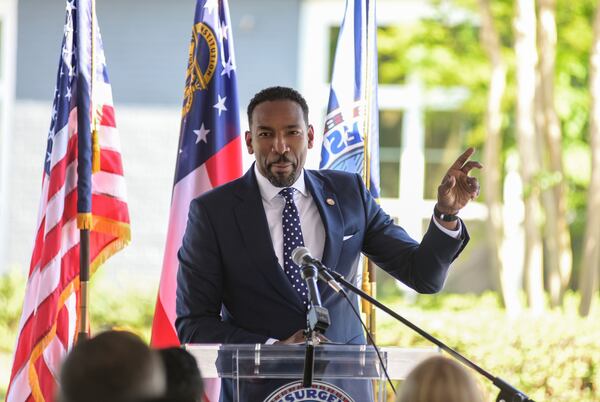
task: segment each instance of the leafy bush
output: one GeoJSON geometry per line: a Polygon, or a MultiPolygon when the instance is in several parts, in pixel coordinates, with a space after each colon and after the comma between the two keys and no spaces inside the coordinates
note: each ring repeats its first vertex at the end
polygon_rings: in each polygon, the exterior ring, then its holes
{"type": "Polygon", "coordinates": [[[111,281],[102,279],[94,283],[91,289],[91,302],[90,317],[92,334],[100,332],[107,329],[116,328],[130,331],[135,333],[149,343],[156,299],[157,295],[156,291],[129,290],[120,288],[116,288],[111,285],[111,281]]]}
{"type": "Polygon", "coordinates": [[[22,274],[17,271],[13,271],[0,276],[0,306],[3,306],[0,310],[0,353],[5,354],[10,354],[14,347],[16,341],[15,336],[15,332],[18,328],[25,290],[25,280],[22,274]]]}
{"type": "MultiPolygon", "coordinates": [[[[482,296],[458,295],[419,296],[415,304],[408,304],[396,299],[390,302],[394,310],[476,363],[492,374],[505,380],[538,402],[546,401],[561,402],[583,402],[600,401],[600,321],[597,316],[584,319],[577,315],[578,296],[569,294],[563,311],[551,311],[537,317],[526,311],[518,317],[508,317],[500,307],[494,294],[488,293],[482,296]]],[[[408,347],[433,346],[429,342],[382,313],[378,313],[378,340],[380,344],[408,347]]],[[[474,373],[481,381],[488,396],[487,400],[494,400],[499,391],[487,380],[474,373]]]]}

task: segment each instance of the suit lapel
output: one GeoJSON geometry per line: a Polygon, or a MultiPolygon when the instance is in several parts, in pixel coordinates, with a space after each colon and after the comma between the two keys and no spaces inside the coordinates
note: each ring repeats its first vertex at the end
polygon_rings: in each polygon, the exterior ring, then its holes
{"type": "Polygon", "coordinates": [[[296,309],[305,312],[304,307],[301,300],[293,288],[278,262],[275,254],[261,197],[254,173],[254,169],[252,166],[244,176],[241,187],[235,192],[240,201],[235,208],[234,212],[240,233],[252,260],[253,264],[262,275],[265,281],[271,285],[288,303],[296,309]]]}
{"type": "Polygon", "coordinates": [[[322,261],[329,268],[337,270],[337,265],[340,255],[343,242],[343,220],[338,200],[336,195],[324,181],[309,170],[305,170],[305,176],[306,184],[313,197],[318,209],[324,225],[326,236],[322,261]]]}

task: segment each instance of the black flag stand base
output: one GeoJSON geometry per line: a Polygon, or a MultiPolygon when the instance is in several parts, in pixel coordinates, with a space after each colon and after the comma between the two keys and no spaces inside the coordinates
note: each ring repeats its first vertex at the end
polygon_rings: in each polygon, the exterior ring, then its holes
{"type": "Polygon", "coordinates": [[[500,392],[495,402],[535,402],[522,392],[512,386],[500,378],[496,377],[445,344],[430,334],[415,325],[366,293],[345,280],[343,276],[334,271],[322,266],[318,271],[325,271],[342,284],[363,299],[376,306],[405,325],[449,354],[454,358],[477,372],[492,382],[495,386],[499,388],[500,392]]]}

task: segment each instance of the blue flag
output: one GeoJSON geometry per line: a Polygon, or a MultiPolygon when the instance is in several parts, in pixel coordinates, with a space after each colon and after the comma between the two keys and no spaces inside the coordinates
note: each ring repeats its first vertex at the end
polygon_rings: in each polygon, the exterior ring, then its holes
{"type": "Polygon", "coordinates": [[[361,174],[374,197],[378,198],[380,193],[379,182],[379,151],[377,85],[377,49],[376,28],[374,0],[347,0],[344,18],[340,30],[335,55],[321,157],[320,168],[341,170],[361,174]]]}

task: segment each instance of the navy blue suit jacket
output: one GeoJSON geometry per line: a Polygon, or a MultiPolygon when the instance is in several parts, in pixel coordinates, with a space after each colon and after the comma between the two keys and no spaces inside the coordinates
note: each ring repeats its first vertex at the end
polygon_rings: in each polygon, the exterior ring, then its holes
{"type": "MultiPolygon", "coordinates": [[[[176,326],[181,343],[264,343],[270,338],[285,339],[306,326],[306,313],[301,301],[279,264],[273,248],[267,221],[253,167],[243,177],[211,191],[193,200],[190,206],[188,222],[181,249],[178,254],[180,265],[177,277],[176,326]]],[[[469,240],[464,224],[461,239],[450,238],[432,223],[419,245],[381,209],[364,186],[360,176],[339,171],[305,170],[306,184],[318,208],[325,228],[326,236],[322,261],[326,266],[339,272],[350,281],[356,280],[359,256],[362,252],[381,268],[420,293],[433,293],[442,289],[450,264],[469,240]]],[[[323,306],[328,308],[332,322],[325,335],[334,342],[357,344],[365,343],[365,338],[360,324],[347,302],[324,284],[320,284],[323,306]]],[[[358,306],[357,296],[351,295],[354,304],[358,306]]]]}

